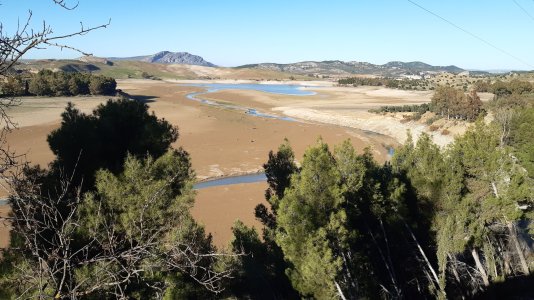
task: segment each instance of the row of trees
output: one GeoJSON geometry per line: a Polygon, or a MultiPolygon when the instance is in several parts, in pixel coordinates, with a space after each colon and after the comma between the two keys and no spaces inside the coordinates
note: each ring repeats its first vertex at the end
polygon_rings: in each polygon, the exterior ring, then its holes
{"type": "Polygon", "coordinates": [[[349,77],[351,78],[347,78],[339,79],[338,82],[339,85],[351,85],[356,87],[357,86],[385,86],[389,87],[392,83],[392,81],[396,81],[394,79],[384,78],[362,77],[349,77]]]}
{"type": "Polygon", "coordinates": [[[419,105],[413,104],[415,105],[411,105],[393,106],[395,105],[387,106],[382,106],[377,109],[372,109],[368,111],[375,113],[390,112],[394,113],[397,112],[415,112],[419,114],[422,114],[428,111],[432,111],[431,106],[429,103],[424,103],[419,105]]]}
{"type": "Polygon", "coordinates": [[[475,90],[472,90],[469,94],[465,94],[463,91],[447,86],[439,86],[436,90],[431,100],[431,103],[426,103],[419,105],[385,106],[369,111],[374,113],[389,112],[415,112],[420,115],[428,111],[431,111],[442,117],[472,121],[476,120],[481,113],[483,113],[483,104],[475,90]]]}
{"type": "Polygon", "coordinates": [[[350,85],[355,87],[360,86],[382,86],[390,88],[409,90],[426,89],[431,89],[427,82],[423,80],[402,78],[404,79],[387,78],[359,77],[349,77],[349,78],[338,79],[338,84],[343,86],[350,85]]]}
{"type": "Polygon", "coordinates": [[[499,80],[495,82],[485,81],[479,81],[474,84],[475,90],[478,92],[487,92],[495,94],[497,96],[506,96],[514,94],[522,95],[523,94],[528,94],[534,92],[534,86],[531,82],[514,79],[509,81],[501,81],[499,80]]]}
{"type": "Polygon", "coordinates": [[[8,76],[0,85],[0,89],[2,97],[37,96],[62,96],[93,95],[116,95],[116,82],[113,78],[104,76],[80,73],[53,72],[50,70],[42,70],[35,74],[28,74],[12,76],[8,76]]]}

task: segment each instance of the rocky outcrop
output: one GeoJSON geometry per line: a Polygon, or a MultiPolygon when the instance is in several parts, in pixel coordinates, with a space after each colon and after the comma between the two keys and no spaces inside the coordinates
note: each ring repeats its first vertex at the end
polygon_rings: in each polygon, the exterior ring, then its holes
{"type": "Polygon", "coordinates": [[[194,65],[210,67],[215,67],[217,66],[205,60],[200,56],[191,54],[187,52],[178,52],[162,51],[155,54],[146,56],[141,56],[120,58],[116,57],[112,58],[109,58],[109,60],[121,60],[140,61],[152,63],[171,64],[179,64],[194,65]]]}

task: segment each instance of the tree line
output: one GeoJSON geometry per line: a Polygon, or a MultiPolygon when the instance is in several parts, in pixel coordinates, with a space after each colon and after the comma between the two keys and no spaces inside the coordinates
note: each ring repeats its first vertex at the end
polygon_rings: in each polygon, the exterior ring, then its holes
{"type": "Polygon", "coordinates": [[[433,87],[430,87],[426,81],[418,79],[409,79],[405,78],[401,79],[389,78],[357,77],[350,77],[348,78],[343,78],[338,80],[338,84],[343,86],[350,85],[355,87],[360,86],[382,86],[390,88],[401,89],[406,90],[429,89],[433,89],[433,87]]]}
{"type": "Polygon", "coordinates": [[[21,74],[13,76],[7,76],[0,85],[1,97],[8,97],[35,96],[66,96],[89,95],[116,95],[116,82],[113,78],[104,76],[81,73],[53,72],[50,70],[42,70],[34,74],[21,74]]]}
{"type": "Polygon", "coordinates": [[[438,86],[431,100],[431,110],[438,115],[439,115],[448,119],[459,119],[471,121],[475,120],[482,112],[482,102],[476,91],[474,90],[467,94],[460,90],[447,86],[438,86]]]}
{"type": "Polygon", "coordinates": [[[411,105],[394,105],[382,106],[376,109],[372,109],[368,111],[370,112],[377,113],[382,113],[387,112],[385,113],[407,112],[415,112],[419,114],[423,114],[428,111],[432,111],[432,107],[430,103],[424,103],[419,105],[415,104],[411,105]]]}
{"type": "Polygon", "coordinates": [[[387,112],[414,112],[420,115],[428,111],[434,112],[436,115],[450,119],[457,119],[470,121],[474,121],[484,112],[483,108],[483,104],[475,90],[473,90],[467,94],[461,90],[459,90],[449,86],[438,86],[435,91],[430,103],[425,103],[418,105],[386,106],[382,106],[377,109],[370,110],[370,112],[378,113],[387,112]]]}
{"type": "Polygon", "coordinates": [[[531,82],[514,79],[509,81],[504,81],[498,80],[492,83],[491,81],[477,81],[474,85],[477,92],[487,92],[495,94],[497,97],[508,96],[514,94],[520,95],[527,94],[534,92],[534,86],[531,82]]]}

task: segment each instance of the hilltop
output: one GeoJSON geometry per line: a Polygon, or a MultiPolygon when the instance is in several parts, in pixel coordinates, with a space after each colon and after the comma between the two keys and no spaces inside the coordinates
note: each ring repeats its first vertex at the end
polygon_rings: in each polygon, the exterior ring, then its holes
{"type": "Polygon", "coordinates": [[[151,55],[128,57],[112,57],[107,60],[114,61],[139,61],[151,63],[170,64],[178,64],[193,65],[209,67],[216,67],[216,65],[212,63],[205,60],[200,56],[191,54],[187,52],[178,52],[162,51],[155,54],[151,55]]]}
{"type": "Polygon", "coordinates": [[[171,63],[156,63],[140,60],[134,60],[122,59],[114,60],[107,58],[89,57],[84,57],[76,60],[72,59],[57,60],[55,59],[25,60],[21,61],[15,66],[15,70],[20,73],[35,73],[40,70],[47,69],[54,71],[89,73],[93,73],[108,76],[117,79],[137,78],[154,79],[177,79],[181,80],[206,79],[210,79],[223,80],[227,79],[246,80],[312,80],[307,76],[275,71],[247,68],[237,68],[211,67],[198,65],[171,63]]]}
{"type": "Polygon", "coordinates": [[[382,65],[378,65],[366,62],[351,61],[347,62],[336,60],[331,61],[307,61],[287,64],[269,63],[252,64],[240,66],[239,68],[252,68],[292,73],[311,76],[330,77],[335,77],[355,75],[369,75],[393,77],[399,77],[405,75],[419,75],[426,73],[437,73],[446,72],[456,74],[466,71],[454,65],[448,66],[433,66],[419,61],[413,62],[407,62],[393,61],[382,65]]]}

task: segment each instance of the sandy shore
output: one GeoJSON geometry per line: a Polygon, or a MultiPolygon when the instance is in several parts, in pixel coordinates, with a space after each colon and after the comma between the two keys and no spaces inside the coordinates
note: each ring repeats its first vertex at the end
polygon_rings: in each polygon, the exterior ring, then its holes
{"type": "Polygon", "coordinates": [[[258,203],[262,203],[268,206],[264,197],[264,192],[267,187],[267,183],[253,183],[251,184],[240,184],[208,188],[198,191],[194,207],[191,212],[194,218],[205,225],[206,231],[212,233],[214,243],[219,247],[223,247],[227,246],[232,237],[231,228],[236,220],[240,220],[249,226],[254,226],[261,237],[262,225],[254,218],[254,209],[258,203]]]}
{"type": "Polygon", "coordinates": [[[454,135],[442,135],[438,132],[432,132],[423,124],[415,122],[407,122],[403,123],[397,118],[367,112],[373,108],[388,105],[407,105],[427,103],[431,100],[432,92],[424,91],[408,91],[388,89],[380,87],[322,87],[318,86],[314,87],[309,86],[304,89],[315,91],[317,95],[307,96],[301,96],[271,95],[255,91],[225,90],[201,96],[206,99],[250,105],[250,101],[254,101],[254,106],[269,110],[278,114],[306,121],[339,126],[374,132],[394,138],[399,143],[404,143],[407,136],[407,131],[411,132],[415,140],[424,132],[428,133],[438,145],[444,146],[453,141],[454,135]]]}

